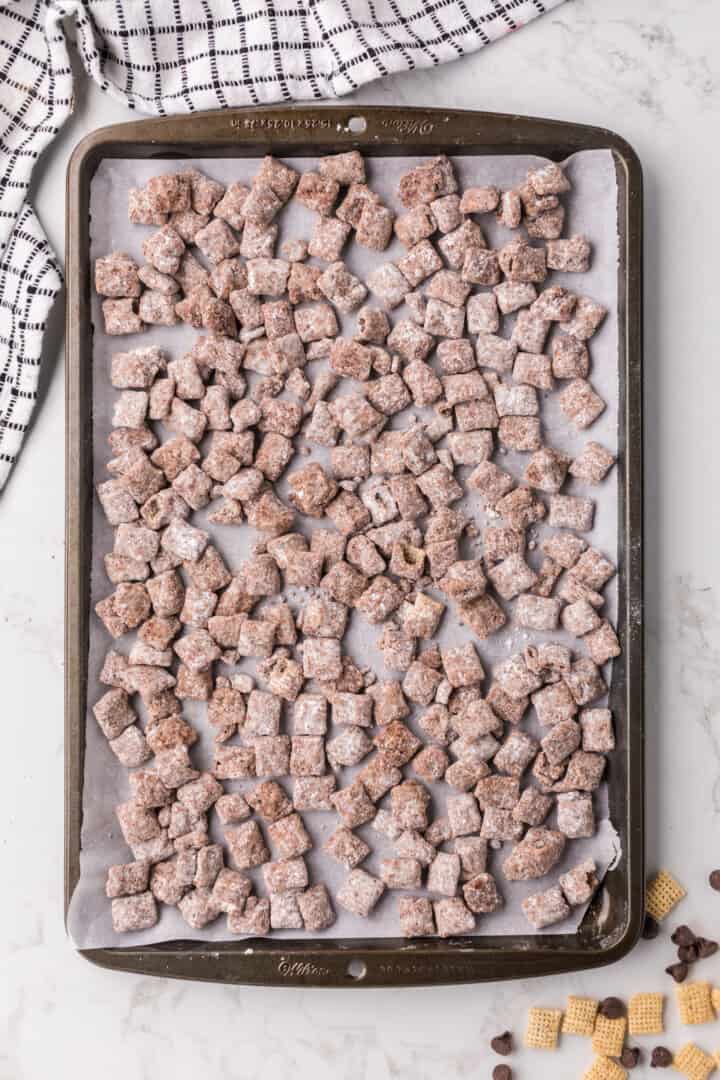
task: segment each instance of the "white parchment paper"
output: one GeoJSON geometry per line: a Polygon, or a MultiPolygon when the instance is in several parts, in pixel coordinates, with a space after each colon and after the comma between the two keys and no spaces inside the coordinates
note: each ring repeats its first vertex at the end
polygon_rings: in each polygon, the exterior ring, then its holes
{"type": "MultiPolygon", "coordinates": [[[[164,906],[156,928],[120,938],[113,933],[104,885],[108,865],[132,859],[116,820],[113,807],[130,796],[126,771],[112,755],[90,709],[106,688],[97,680],[108,647],[129,651],[134,634],[113,644],[99,620],[93,614],[90,630],[81,864],[81,874],[68,911],[68,929],[78,948],[140,945],[176,939],[221,941],[230,939],[224,915],[200,932],[189,928],[176,909],[164,906]]],[[[548,279],[606,304],[609,314],[591,342],[591,381],[609,407],[588,432],[574,433],[558,411],[557,392],[542,395],[541,416],[546,444],[573,455],[591,438],[614,450],[618,445],[617,190],[614,162],[610,151],[583,151],[566,162],[574,190],[566,199],[565,235],[582,232],[592,241],[594,255],[589,273],[581,275],[555,273],[548,279]]],[[[158,173],[194,166],[223,183],[250,181],[258,166],[255,158],[188,160],[107,159],[100,164],[91,187],[91,258],[124,249],[142,263],[142,241],[154,230],[127,223],[128,190],[158,173]]],[[[182,324],[172,328],[152,327],[142,334],[112,338],[103,333],[99,297],[92,297],[94,340],[92,371],[88,371],[87,392],[93,399],[94,483],[107,479],[108,442],[114,392],[109,379],[111,354],[141,346],[160,345],[172,360],[190,348],[198,332],[182,324]]],[[[549,887],[560,874],[588,856],[594,857],[601,877],[619,853],[619,839],[607,816],[607,793],[604,786],[596,795],[597,833],[592,839],[569,841],[562,861],[547,878],[532,882],[505,882],[499,866],[510,850],[490,851],[488,868],[495,872],[506,904],[499,912],[477,918],[476,934],[528,936],[530,929],[518,905],[525,896],[549,887]]],[[[543,160],[532,156],[455,156],[454,161],[461,188],[485,183],[511,189],[523,180],[528,169],[543,160]]],[[[569,494],[590,494],[596,501],[595,526],[585,538],[615,561],[618,557],[617,481],[614,469],[601,487],[589,489],[571,478],[562,490],[569,494]]],[[[396,891],[387,891],[369,919],[359,919],[337,908],[337,922],[320,936],[331,938],[398,938],[396,891]]],[[[335,814],[316,812],[303,815],[315,845],[306,857],[312,882],[324,881],[334,893],[347,873],[321,851],[322,844],[339,823],[335,814]]],[[[562,640],[581,653],[580,643],[560,630],[547,635],[519,629],[512,619],[503,631],[477,646],[486,671],[535,640],[562,640]]],[[[191,515],[192,523],[208,530],[231,570],[236,572],[258,535],[248,526],[208,526],[205,511],[191,515]]],[[[94,498],[92,520],[91,605],[111,592],[101,558],[112,549],[113,532],[94,498]]],[[[355,617],[342,647],[359,663],[371,664],[380,679],[398,677],[385,669],[375,643],[381,632],[355,617]]],[[[401,210],[395,195],[399,175],[421,159],[382,157],[367,160],[371,186],[396,212],[401,210]]],[[[211,767],[214,746],[203,702],[184,702],[184,713],[201,735],[191,754],[197,768],[211,767]]],[[[280,216],[280,242],[291,237],[309,237],[316,216],[293,200],[280,216]]],[[[350,243],[343,259],[363,280],[373,265],[399,257],[404,251],[396,240],[381,256],[350,243]]],[[[357,830],[373,849],[362,867],[377,874],[380,860],[395,854],[391,843],[367,825],[357,830]]],[[[459,625],[448,606],[439,635],[440,643],[461,643],[474,635],[459,625]]],[[[479,218],[490,247],[499,247],[515,235],[497,224],[493,214],[479,218]]],[[[570,918],[541,932],[564,935],[577,929],[585,909],[574,909],[570,918]]],[[[509,453],[494,458],[520,479],[528,455],[509,453]]],[[[460,503],[482,527],[486,516],[473,492],[460,503]]],[[[433,816],[443,815],[448,785],[433,785],[433,816]]],[[[618,609],[615,581],[606,588],[606,615],[614,621],[618,609]]],[[[541,733],[531,709],[522,727],[538,737],[541,733]]],[[[285,159],[300,171],[315,167],[312,158],[285,159]]],[[[343,335],[354,333],[355,315],[341,317],[343,335]]],[[[339,770],[338,787],[345,786],[359,768],[339,770]]],[[[247,789],[253,781],[225,781],[226,791],[247,789]]],[[[258,895],[266,894],[260,869],[251,872],[258,895]]],[[[211,839],[220,842],[223,834],[211,812],[211,839]]],[[[410,410],[393,419],[392,427],[406,427],[410,410]]],[[[542,524],[532,531],[539,542],[550,531],[542,524]]],[[[298,938],[302,931],[275,932],[272,937],[298,938]]],[[[513,316],[504,319],[501,334],[510,336],[513,316]]],[[[312,446],[310,459],[324,460],[325,452],[312,446]]],[[[236,670],[254,671],[253,661],[241,661],[236,670]]],[[[539,566],[540,552],[529,551],[528,560],[539,566]]],[[[282,730],[293,733],[289,710],[282,730]]],[[[290,605],[298,606],[303,597],[290,594],[290,605]]],[[[407,316],[405,308],[395,310],[393,320],[407,316]]],[[[461,557],[473,555],[470,544],[461,557]]],[[[459,469],[463,481],[470,469],[459,469]]],[[[160,438],[169,437],[159,424],[160,438]]],[[[554,825],[554,812],[545,824],[554,825]]]]}

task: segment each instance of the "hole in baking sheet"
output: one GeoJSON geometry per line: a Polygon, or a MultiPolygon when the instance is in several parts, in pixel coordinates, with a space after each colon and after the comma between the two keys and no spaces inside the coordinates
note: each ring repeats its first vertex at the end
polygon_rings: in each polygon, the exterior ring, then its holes
{"type": "Polygon", "coordinates": [[[351,960],[347,967],[347,975],[357,981],[363,979],[367,973],[367,968],[365,963],[360,960],[351,960]]]}
{"type": "Polygon", "coordinates": [[[367,123],[365,118],[361,116],[351,116],[347,123],[347,129],[353,133],[364,133],[367,128],[367,123]]]}

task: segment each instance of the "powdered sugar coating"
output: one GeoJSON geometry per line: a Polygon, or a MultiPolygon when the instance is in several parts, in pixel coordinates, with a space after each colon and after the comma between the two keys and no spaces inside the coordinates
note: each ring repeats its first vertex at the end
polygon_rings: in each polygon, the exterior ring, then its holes
{"type": "MultiPolygon", "coordinates": [[[[367,367],[343,370],[340,377],[358,380],[373,387],[365,405],[340,406],[337,413],[344,425],[339,436],[343,441],[337,445],[337,469],[332,470],[330,477],[340,488],[335,497],[343,493],[337,508],[328,519],[335,527],[342,523],[342,527],[348,529],[349,543],[346,546],[348,568],[335,583],[331,577],[327,582],[328,589],[334,590],[328,593],[328,601],[346,608],[345,625],[339,631],[339,637],[334,639],[340,643],[339,664],[335,664],[332,674],[323,673],[323,693],[362,696],[361,686],[363,678],[372,679],[373,671],[360,671],[344,656],[343,633],[356,617],[352,608],[360,603],[360,597],[383,577],[393,594],[393,602],[389,608],[382,606],[377,609],[378,622],[385,622],[389,617],[393,623],[387,625],[396,627],[399,636],[396,642],[406,656],[400,658],[406,672],[409,667],[413,669],[407,684],[409,694],[404,697],[412,712],[411,728],[415,724],[416,710],[460,708],[459,702],[465,698],[454,698],[455,690],[471,690],[477,686],[481,694],[489,690],[489,680],[483,685],[483,675],[471,670],[467,680],[462,675],[458,686],[449,679],[451,665],[448,659],[448,671],[441,657],[434,658],[432,637],[435,633],[432,621],[427,623],[422,612],[423,599],[418,607],[416,592],[436,602],[449,599],[451,610],[461,611],[469,628],[492,633],[499,623],[509,618],[511,624],[528,625],[535,630],[540,625],[551,629],[553,614],[557,616],[558,608],[566,602],[559,591],[549,595],[536,589],[547,589],[547,575],[542,571],[536,585],[531,585],[532,591],[521,592],[520,596],[512,596],[510,599],[500,597],[500,605],[493,598],[498,594],[492,579],[484,592],[474,596],[466,591],[453,592],[456,580],[460,582],[452,568],[456,563],[472,560],[463,548],[462,553],[457,538],[429,539],[429,530],[426,529],[426,517],[446,508],[449,501],[452,504],[453,482],[463,489],[465,474],[457,470],[469,464],[473,468],[492,463],[492,456],[497,453],[497,441],[492,436],[492,429],[500,425],[500,448],[517,445],[524,446],[528,442],[528,435],[517,423],[529,418],[517,414],[525,408],[506,395],[499,394],[502,402],[499,412],[504,415],[496,416],[495,421],[488,411],[487,417],[478,412],[473,397],[453,402],[449,411],[444,408],[447,399],[444,384],[437,379],[437,337],[443,332],[440,323],[433,322],[436,306],[430,306],[431,319],[421,328],[414,324],[415,329],[423,329],[432,339],[428,353],[416,352],[428,348],[428,343],[416,334],[413,339],[409,330],[402,332],[407,334],[407,345],[401,336],[401,348],[397,348],[397,338],[392,339],[390,349],[395,347],[395,357],[389,352],[382,354],[380,348],[372,356],[367,378],[367,367]],[[397,464],[391,464],[391,469],[400,471],[386,474],[386,494],[372,504],[377,515],[381,504],[384,507],[382,513],[391,515],[383,521],[378,520],[363,498],[365,481],[373,482],[380,478],[366,475],[381,460],[381,455],[375,451],[376,436],[380,435],[384,417],[400,415],[400,427],[405,419],[401,415],[406,401],[413,398],[424,407],[427,400],[439,406],[438,421],[433,431],[449,417],[450,429],[448,438],[434,434],[427,437],[436,455],[429,467],[426,467],[425,451],[420,444],[423,442],[413,434],[412,445],[408,443],[407,452],[398,446],[397,464]],[[364,511],[361,517],[356,517],[353,496],[365,507],[370,521],[364,511]],[[489,425],[460,429],[460,423],[473,425],[480,421],[489,425]],[[375,383],[384,379],[390,380],[382,388],[375,389],[375,383]],[[358,581],[362,581],[363,589],[359,595],[355,592],[358,581]],[[421,580],[424,574],[432,573],[432,580],[421,580]],[[387,530],[376,538],[371,532],[387,530]],[[410,661],[406,660],[409,648],[413,650],[410,661]],[[338,591],[343,595],[343,601],[335,599],[338,591]],[[443,486],[450,485],[450,498],[443,486]],[[359,442],[365,435],[368,439],[364,445],[359,442]],[[441,570],[442,560],[451,556],[441,570]],[[414,530],[414,533],[400,531],[401,528],[414,530]],[[426,657],[413,661],[412,656],[426,657]],[[430,473],[430,478],[423,480],[426,473],[430,473]],[[351,576],[358,572],[360,579],[351,576]],[[511,424],[503,424],[503,421],[512,421],[511,424]],[[402,644],[403,635],[408,639],[402,644]],[[447,594],[444,593],[444,587],[448,588],[447,594]],[[509,413],[505,402],[509,403],[509,413]]],[[[231,485],[224,497],[225,514],[233,510],[236,522],[279,520],[279,516],[288,512],[279,508],[285,496],[269,487],[277,482],[273,474],[277,471],[269,453],[270,443],[260,458],[266,470],[255,469],[255,458],[268,436],[278,436],[292,444],[290,448],[273,438],[272,445],[284,454],[290,449],[297,448],[296,437],[302,446],[302,435],[298,435],[299,426],[287,435],[284,430],[265,430],[266,423],[284,425],[284,419],[276,420],[276,410],[272,402],[277,400],[274,395],[279,394],[279,402],[285,402],[285,393],[282,391],[289,374],[288,369],[275,366],[277,357],[264,345],[255,348],[256,342],[274,341],[290,333],[289,317],[296,318],[304,309],[301,306],[296,313],[281,295],[269,302],[259,301],[261,323],[254,329],[261,331],[248,351],[249,371],[251,373],[246,391],[237,381],[232,385],[239,389],[240,397],[233,395],[230,384],[218,382],[218,377],[245,380],[238,371],[245,360],[241,356],[233,369],[226,371],[215,366],[213,360],[210,367],[205,363],[204,357],[209,354],[200,346],[196,366],[198,381],[193,389],[199,390],[198,398],[177,398],[175,406],[171,403],[157,408],[175,413],[179,422],[195,424],[193,414],[205,415],[212,430],[221,434],[231,430],[223,425],[234,423],[230,416],[234,403],[242,406],[242,415],[252,410],[243,407],[254,405],[253,398],[262,404],[255,420],[251,419],[249,426],[242,426],[246,422],[239,418],[238,434],[247,434],[252,438],[249,449],[244,449],[243,466],[235,467],[234,462],[240,462],[226,447],[228,444],[214,444],[210,453],[202,446],[202,456],[196,461],[188,461],[176,476],[165,478],[180,495],[176,479],[188,469],[187,480],[184,478],[180,482],[188,509],[188,524],[203,510],[201,503],[208,495],[213,499],[220,498],[217,487],[231,485]],[[259,486],[244,488],[242,482],[233,487],[233,479],[248,469],[258,474],[259,486]],[[265,385],[260,393],[255,391],[255,376],[258,375],[265,385]],[[204,473],[210,485],[198,478],[197,473],[204,473]],[[203,483],[205,495],[199,496],[198,484],[203,483]],[[220,389],[227,395],[225,405],[219,393],[220,389]],[[252,426],[260,426],[260,434],[251,431],[252,426]],[[266,506],[271,516],[265,516],[266,506]],[[182,412],[182,406],[191,412],[182,412]]],[[[267,685],[272,687],[271,692],[280,698],[290,684],[285,680],[291,676],[294,665],[300,664],[300,682],[297,685],[301,692],[305,675],[302,669],[302,656],[294,651],[299,643],[302,647],[308,639],[303,639],[303,631],[299,626],[291,631],[288,639],[287,623],[284,630],[267,624],[263,612],[267,601],[259,594],[259,599],[248,608],[241,602],[237,613],[199,615],[205,625],[194,625],[183,620],[183,637],[190,636],[191,629],[204,631],[214,618],[228,620],[226,623],[213,623],[214,633],[208,634],[231,664],[233,655],[237,656],[237,645],[241,653],[250,648],[260,661],[271,660],[272,667],[263,668],[260,685],[265,690],[267,685]]],[[[292,736],[291,740],[253,747],[239,747],[243,752],[252,751],[254,764],[254,755],[259,749],[263,768],[279,769],[280,783],[285,784],[291,797],[294,790],[298,789],[300,803],[309,806],[317,801],[326,808],[331,805],[329,796],[333,793],[328,785],[319,786],[327,779],[336,782],[333,773],[303,776],[308,766],[313,772],[316,766],[305,761],[305,749],[312,749],[312,758],[319,770],[323,765],[321,751],[327,731],[311,732],[293,731],[290,725],[290,711],[283,711],[279,732],[258,736],[259,739],[281,738],[285,731],[292,736]],[[305,795],[304,783],[311,781],[313,785],[305,795]],[[274,752],[277,751],[279,758],[274,762],[274,752]],[[287,779],[286,767],[291,776],[287,779]],[[305,740],[312,740],[312,747],[305,740]]],[[[315,590],[325,590],[323,574],[330,570],[330,565],[321,566],[323,557],[307,549],[293,549],[282,567],[278,561],[278,570],[280,571],[279,589],[308,589],[308,599],[315,590]]],[[[546,507],[549,501],[541,494],[535,498],[527,489],[517,489],[517,498],[512,491],[501,494],[499,499],[505,522],[493,527],[524,535],[542,516],[544,502],[546,507]],[[503,502],[505,494],[513,495],[512,501],[503,502]]],[[[432,778],[440,774],[444,752],[439,746],[426,748],[432,752],[425,755],[421,742],[417,756],[417,769],[412,759],[399,766],[388,766],[386,772],[395,781],[391,783],[391,789],[402,785],[391,770],[399,771],[401,777],[415,775],[432,783],[438,782],[432,778]]],[[[460,291],[455,290],[456,280],[448,275],[456,274],[458,282],[461,279],[458,271],[440,269],[422,285],[430,299],[462,311],[464,302],[460,291]]],[[[185,664],[178,685],[177,701],[180,709],[188,691],[213,697],[217,660],[212,660],[212,669],[194,671],[185,664]],[[203,677],[212,672],[209,686],[203,677]],[[206,692],[198,679],[202,676],[206,692]]],[[[451,735],[458,747],[450,751],[450,762],[456,758],[458,782],[469,783],[460,770],[475,769],[476,782],[483,778],[477,771],[482,766],[494,775],[498,765],[475,760],[473,744],[451,735]]],[[[566,480],[552,477],[551,469],[553,461],[533,456],[525,482],[543,492],[550,483],[557,491],[548,491],[548,494],[560,494],[566,480]]],[[[508,341],[511,339],[507,324],[503,330],[495,293],[472,291],[470,301],[473,297],[488,297],[482,312],[488,311],[488,322],[481,323],[480,333],[491,334],[508,341]]],[[[544,357],[545,362],[537,368],[531,368],[527,358],[517,368],[519,375],[529,379],[525,383],[524,378],[517,380],[530,389],[552,391],[550,357],[544,357]],[[530,379],[537,379],[538,385],[534,386],[530,379]]],[[[509,556],[524,556],[525,565],[537,572],[538,562],[532,553],[535,550],[534,536],[529,547],[529,555],[525,546],[507,551],[500,549],[501,557],[495,557],[490,550],[478,549],[478,562],[487,557],[488,565],[485,568],[487,572],[492,565],[504,562],[509,556]]],[[[379,760],[377,755],[368,754],[366,762],[363,758],[358,765],[365,771],[369,788],[383,805],[390,805],[390,788],[384,794],[377,794],[388,781],[381,779],[381,769],[370,767],[371,762],[379,760]]],[[[318,402],[313,399],[316,369],[307,368],[302,377],[304,386],[293,376],[293,391],[294,401],[310,400],[312,409],[318,402]],[[296,398],[295,382],[298,381],[296,398]]],[[[129,489],[123,484],[119,490],[130,492],[131,490],[142,496],[158,479],[143,466],[130,473],[129,489]]],[[[138,549],[133,551],[135,555],[147,554],[148,557],[134,560],[139,563],[157,562],[161,574],[177,568],[171,561],[178,557],[163,545],[158,556],[138,549]]],[[[239,762],[237,766],[230,764],[230,758],[224,759],[219,771],[232,775],[238,767],[243,788],[253,781],[248,779],[249,763],[239,762]]],[[[147,643],[150,652],[135,652],[136,663],[152,664],[168,649],[147,643]]],[[[331,301],[325,307],[329,325],[309,330],[315,341],[332,340],[331,301]]],[[[520,819],[512,826],[510,822],[500,822],[498,819],[494,827],[491,820],[487,825],[488,831],[510,836],[518,824],[530,824],[520,819]]],[[[419,203],[421,215],[427,205],[432,206],[432,202],[446,200],[448,213],[458,209],[461,199],[453,194],[442,195],[429,204],[419,203]]],[[[497,380],[487,385],[484,396],[476,401],[478,405],[485,401],[497,411],[497,380]]],[[[550,582],[549,589],[578,590],[585,587],[584,579],[576,578],[567,584],[550,582]]],[[[430,816],[428,836],[439,842],[443,835],[442,822],[430,816]]],[[[389,321],[371,332],[379,338],[366,343],[374,346],[387,341],[389,321]]],[[[302,519],[306,515],[306,508],[298,506],[294,523],[292,518],[281,529],[303,528],[302,519]]],[[[193,584],[183,597],[188,615],[197,618],[193,613],[196,598],[193,584]]],[[[205,904],[202,892],[187,904],[188,910],[195,910],[194,904],[207,915],[212,909],[205,904]]],[[[243,733],[244,719],[228,737],[234,741],[252,737],[249,729],[243,733]]],[[[473,374],[475,359],[471,356],[469,370],[455,370],[452,368],[441,372],[446,376],[473,374]]],[[[584,687],[580,673],[569,675],[581,697],[590,691],[584,687]]],[[[482,250],[478,234],[467,230],[463,234],[476,250],[482,250]]],[[[500,749],[505,740],[502,738],[502,724],[515,722],[504,718],[501,723],[500,739],[496,741],[500,764],[505,760],[500,749]]],[[[228,270],[228,283],[238,285],[238,290],[229,289],[228,298],[234,291],[240,292],[245,286],[228,270]]],[[[547,689],[564,677],[553,673],[551,682],[548,674],[549,668],[539,668],[547,679],[547,689]]],[[[216,589],[203,590],[206,594],[216,592],[222,601],[230,584],[220,584],[216,589]]],[[[160,520],[155,501],[147,507],[153,523],[160,520]]],[[[129,390],[153,390],[157,378],[151,378],[149,386],[127,386],[129,390]]],[[[269,911],[270,922],[278,925],[286,917],[269,911]]],[[[146,499],[141,504],[156,500],[168,489],[162,488],[146,499]]],[[[550,308],[535,309],[541,315],[543,322],[549,322],[550,308]]],[[[448,363],[462,365],[469,361],[463,359],[463,349],[454,354],[459,358],[448,363]]],[[[202,823],[198,823],[185,836],[202,835],[202,823]]],[[[192,428],[192,446],[198,447],[200,438],[195,427],[192,428]]],[[[505,283],[518,289],[532,287],[530,282],[505,283]]],[[[573,495],[584,496],[587,493],[580,487],[572,486],[573,495]]],[[[157,531],[173,526],[173,517],[166,520],[157,531]]],[[[556,208],[541,208],[534,220],[556,208]]],[[[227,292],[228,286],[216,277],[219,290],[227,292]]],[[[342,776],[341,770],[348,766],[339,766],[338,775],[342,785],[348,782],[342,776]]],[[[522,270],[523,251],[507,257],[511,260],[519,256],[522,270]]],[[[515,462],[510,463],[510,472],[519,478],[515,462]]],[[[323,640],[315,628],[308,638],[323,640]]],[[[360,209],[353,227],[356,227],[366,209],[360,209]]],[[[394,435],[396,422],[388,425],[391,430],[381,434],[394,435]]],[[[415,243],[433,237],[433,231],[417,239],[415,243]]],[[[518,294],[527,304],[531,302],[530,294],[518,294]]],[[[320,502],[317,508],[322,513],[329,504],[320,502]]],[[[503,384],[508,382],[506,372],[499,372],[503,384]]],[[[519,705],[524,698],[513,699],[509,708],[513,708],[516,701],[519,705]]],[[[271,258],[273,253],[264,251],[260,258],[271,258]]],[[[348,342],[353,331],[343,328],[348,342]]],[[[334,714],[329,709],[330,723],[335,726],[334,714]]],[[[465,338],[457,339],[460,344],[473,344],[465,338]]],[[[524,357],[542,356],[540,353],[524,353],[524,357]]],[[[352,236],[346,241],[350,251],[354,240],[352,236]]],[[[463,289],[474,288],[471,282],[463,283],[463,289]]],[[[303,350],[294,354],[303,363],[303,350]]],[[[482,636],[478,635],[478,648],[482,651],[482,636]]],[[[581,783],[587,782],[574,766],[581,783]]],[[[483,837],[471,835],[467,838],[483,841],[483,837]]],[[[242,266],[243,254],[234,257],[242,266]]],[[[460,793],[469,794],[472,788],[460,789],[460,793]]],[[[196,666],[194,655],[189,654],[192,666],[196,666]]],[[[117,469],[125,469],[124,462],[118,462],[117,469]]],[[[132,559],[132,555],[118,555],[118,558],[132,559]]],[[[424,319],[428,317],[428,305],[424,307],[424,319]]],[[[494,374],[491,363],[488,367],[488,375],[494,374]]],[[[108,610],[108,617],[115,618],[114,611],[108,610]]],[[[301,346],[310,345],[312,341],[301,341],[301,346]]],[[[544,402],[540,401],[540,412],[544,413],[544,402]]],[[[538,196],[537,202],[552,196],[538,196]]],[[[158,618],[175,618],[175,616],[152,616],[158,618]]],[[[378,206],[378,203],[370,200],[369,206],[378,206]]],[[[193,207],[195,213],[208,213],[193,207]]],[[[341,388],[341,396],[347,393],[347,388],[341,388]]],[[[591,482],[578,475],[578,481],[591,482]]],[[[353,266],[352,256],[348,258],[348,265],[353,266]]],[[[155,529],[149,522],[147,528],[152,532],[155,529]]],[[[551,352],[551,343],[546,344],[548,353],[551,352]]],[[[426,217],[428,229],[433,223],[426,217]]],[[[182,568],[178,571],[184,577],[186,571],[182,568]]],[[[147,423],[147,413],[140,423],[147,423]]],[[[532,441],[537,440],[537,426],[532,441]]],[[[231,564],[233,574],[239,569],[231,564]]],[[[193,918],[204,918],[205,915],[193,915],[193,918]]],[[[326,360],[330,345],[322,358],[326,360]]],[[[542,454],[546,446],[534,453],[542,454]]],[[[137,509],[138,504],[131,495],[131,499],[137,509]]],[[[322,531],[333,531],[327,529],[324,521],[322,531]]],[[[224,725],[218,726],[217,731],[221,733],[224,725]]],[[[371,812],[365,807],[360,814],[371,812]]],[[[155,420],[151,406],[150,419],[155,420]]],[[[582,654],[583,647],[578,644],[578,651],[582,654]]],[[[598,642],[598,649],[602,650],[602,642],[598,642]]],[[[117,572],[125,573],[118,565],[117,572]]],[[[238,813],[245,813],[240,805],[238,813]]],[[[280,472],[280,483],[285,484],[280,472]]],[[[300,373],[300,367],[291,369],[300,373]]],[[[267,199],[268,208],[273,200],[267,199]]],[[[208,594],[207,603],[213,602],[208,594]]],[[[262,198],[258,197],[258,205],[262,203],[262,198]]],[[[388,634],[387,641],[390,642],[392,635],[388,634]]],[[[334,738],[334,731],[330,733],[330,739],[334,738]]],[[[355,183],[364,183],[364,180],[356,180],[355,183]]],[[[237,333],[242,333],[242,328],[237,328],[237,333]]],[[[327,390],[318,400],[323,400],[327,390]]],[[[231,745],[226,750],[234,752],[231,745]]],[[[191,845],[187,850],[196,851],[191,845]]],[[[186,211],[173,211],[174,213],[185,213],[186,211]]],[[[391,318],[395,325],[399,320],[391,318]]],[[[494,695],[499,705],[500,698],[494,695]]],[[[216,296],[217,300],[223,300],[221,296],[216,296]]],[[[528,540],[534,534],[528,533],[528,540]]],[[[268,551],[268,557],[275,561],[268,551]]],[[[216,685],[214,690],[223,688],[216,685]]],[[[563,321],[563,331],[567,320],[563,321]]],[[[124,473],[114,473],[124,477],[124,473]]],[[[132,580],[123,584],[133,584],[132,580]]],[[[399,675],[404,682],[404,674],[399,675]]],[[[503,691],[498,687],[498,695],[503,691]]],[[[407,819],[409,825],[413,817],[407,819]]],[[[261,907],[258,917],[261,920],[261,907]]],[[[306,325],[312,325],[312,319],[306,325]]],[[[127,545],[121,545],[123,551],[127,545]]],[[[297,913],[291,917],[297,919],[297,913]]],[[[139,541],[143,534],[138,534],[139,541]]],[[[132,572],[128,565],[127,572],[132,572]]]]}

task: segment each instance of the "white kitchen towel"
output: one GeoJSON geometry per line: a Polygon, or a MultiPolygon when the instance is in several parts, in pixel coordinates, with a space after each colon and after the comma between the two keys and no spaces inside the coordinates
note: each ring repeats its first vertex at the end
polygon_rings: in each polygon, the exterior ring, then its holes
{"type": "Polygon", "coordinates": [[[61,286],[60,270],[33,211],[25,202],[34,163],[73,109],[73,87],[63,20],[74,22],[78,50],[86,72],[101,88],[133,109],[157,115],[230,107],[328,98],[350,93],[365,83],[399,71],[435,66],[479,49],[560,4],[564,0],[84,0],[0,0],[0,490],[14,462],[35,406],[44,326],[51,306],[61,286]]]}

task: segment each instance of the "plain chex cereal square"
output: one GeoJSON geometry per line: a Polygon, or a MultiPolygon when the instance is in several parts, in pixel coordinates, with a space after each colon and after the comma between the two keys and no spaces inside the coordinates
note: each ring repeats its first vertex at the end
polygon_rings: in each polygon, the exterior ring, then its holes
{"type": "Polygon", "coordinates": [[[578,997],[569,994],[562,1024],[562,1033],[589,1036],[593,1036],[598,1007],[598,999],[578,997]]]}
{"type": "Polygon", "coordinates": [[[639,993],[632,996],[629,1001],[628,1014],[628,1030],[631,1035],[654,1035],[663,1033],[664,1029],[663,1018],[664,994],[658,993],[639,993]]]}
{"type": "MultiPolygon", "coordinates": [[[[712,1006],[716,1013],[720,1014],[720,988],[713,987],[711,991],[711,1000],[712,1006]]],[[[719,1065],[720,1068],[720,1062],[719,1065]]]]}
{"type": "Polygon", "coordinates": [[[715,1013],[712,1005],[710,984],[706,982],[694,982],[681,985],[676,988],[676,993],[681,1023],[688,1025],[697,1025],[712,1022],[715,1018],[715,1013]]]}
{"type": "Polygon", "coordinates": [[[525,1038],[525,1045],[530,1048],[541,1049],[556,1049],[562,1016],[562,1010],[549,1008],[533,1007],[528,1012],[528,1023],[525,1038]]]}
{"type": "Polygon", "coordinates": [[[619,1057],[622,1052],[627,1024],[627,1018],[623,1016],[615,1019],[610,1019],[601,1014],[597,1016],[592,1042],[592,1050],[599,1055],[610,1057],[619,1057]]]}
{"type": "Polygon", "coordinates": [[[582,1080],[625,1080],[628,1075],[627,1071],[620,1065],[616,1062],[606,1057],[599,1056],[583,1074],[582,1080]]]}
{"type": "Polygon", "coordinates": [[[673,1067],[680,1072],[690,1080],[706,1080],[715,1069],[716,1065],[714,1058],[692,1043],[688,1043],[680,1049],[673,1059],[673,1067]]]}
{"type": "Polygon", "coordinates": [[[673,876],[667,870],[662,870],[647,884],[646,897],[646,912],[659,923],[666,917],[686,894],[685,890],[673,876]]]}

